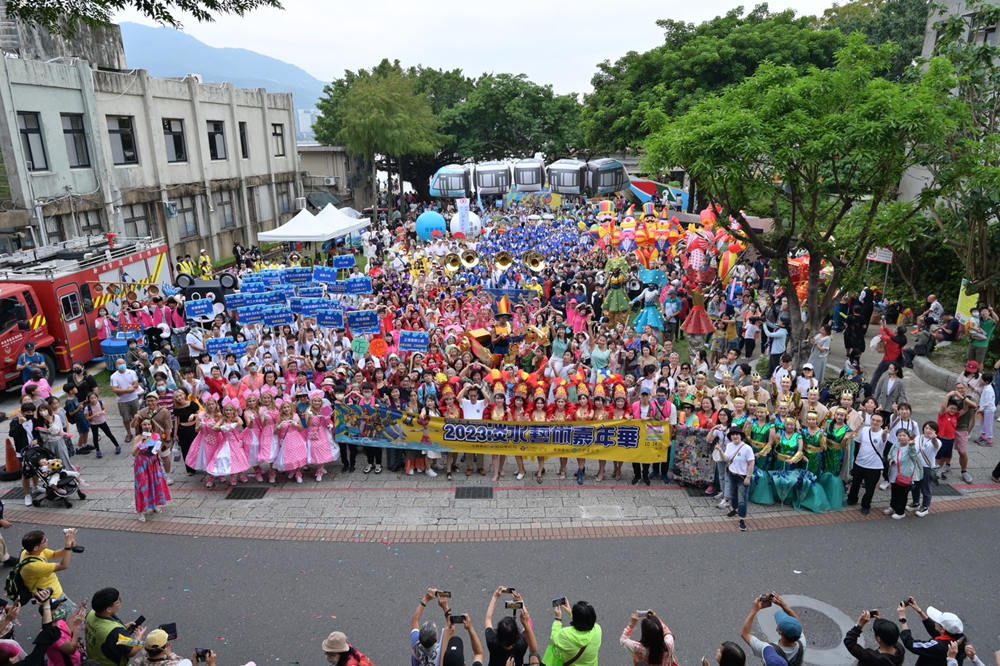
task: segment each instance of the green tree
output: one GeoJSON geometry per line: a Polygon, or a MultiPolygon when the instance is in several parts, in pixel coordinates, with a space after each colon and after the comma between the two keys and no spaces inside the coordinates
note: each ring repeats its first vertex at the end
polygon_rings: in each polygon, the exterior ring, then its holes
{"type": "MultiPolygon", "coordinates": [[[[677,165],[687,170],[711,197],[741,224],[740,234],[767,261],[783,285],[790,286],[788,259],[800,250],[810,253],[807,302],[801,303],[794,289],[787,288],[794,352],[800,361],[808,352],[808,339],[831,307],[845,278],[858,271],[871,247],[895,230],[912,229],[923,202],[898,202],[897,191],[903,172],[938,160],[966,109],[948,93],[955,82],[949,63],[937,58],[913,82],[897,83],[884,78],[895,47],[872,48],[857,34],[838,52],[835,67],[801,73],[792,65],[763,64],[751,78],[703,101],[653,135],[647,142],[647,166],[653,171],[677,165]],[[773,218],[770,233],[756,233],[745,221],[746,212],[773,218]],[[829,280],[820,280],[822,261],[833,269],[829,280]]],[[[941,193],[935,182],[928,182],[925,191],[929,196],[941,193]]]]}
{"type": "Polygon", "coordinates": [[[856,0],[843,4],[835,4],[826,10],[816,23],[821,29],[838,30],[845,35],[858,32],[864,35],[870,44],[877,45],[892,41],[899,45],[899,49],[893,57],[888,72],[890,78],[898,79],[921,54],[928,17],[929,4],[927,0],[856,0]]]}
{"type": "MultiPolygon", "coordinates": [[[[374,164],[375,155],[397,156],[434,154],[444,140],[437,130],[438,123],[427,98],[416,91],[411,80],[395,68],[387,71],[356,78],[344,93],[342,102],[337,109],[339,125],[335,140],[346,147],[350,153],[370,158],[374,164]]],[[[328,127],[323,127],[323,137],[327,138],[328,127]]],[[[371,177],[375,178],[374,167],[371,177]]]]}
{"type": "Polygon", "coordinates": [[[743,7],[737,7],[724,15],[698,25],[669,20],[657,21],[665,31],[664,45],[642,53],[630,52],[615,62],[602,62],[592,80],[593,92],[586,96],[582,113],[583,138],[588,149],[605,152],[637,148],[662,119],[682,114],[703,98],[752,75],[763,62],[791,66],[802,73],[812,66],[826,67],[833,64],[833,55],[844,39],[838,32],[817,30],[811,17],[796,17],[792,10],[771,13],[764,3],[745,15],[743,7]]]}
{"type": "Polygon", "coordinates": [[[159,23],[178,28],[182,25],[177,13],[190,14],[197,22],[212,22],[217,14],[244,16],[247,12],[266,7],[283,8],[279,0],[6,0],[6,11],[8,18],[38,25],[56,33],[70,34],[78,23],[97,25],[111,24],[114,14],[127,9],[136,10],[159,23]]]}
{"type": "Polygon", "coordinates": [[[987,38],[989,29],[994,29],[1000,21],[1000,8],[977,0],[967,4],[965,15],[944,16],[935,26],[939,34],[935,54],[951,62],[957,73],[957,97],[970,111],[951,142],[943,159],[930,166],[930,177],[949,185],[948,196],[934,199],[929,216],[940,233],[941,240],[960,260],[973,289],[979,291],[982,301],[996,305],[1000,281],[1000,110],[1000,49],[987,38]]]}

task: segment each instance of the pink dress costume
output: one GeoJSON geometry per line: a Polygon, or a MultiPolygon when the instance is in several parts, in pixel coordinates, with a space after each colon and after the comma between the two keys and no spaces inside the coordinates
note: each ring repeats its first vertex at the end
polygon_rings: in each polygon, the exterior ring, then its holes
{"type": "MultiPolygon", "coordinates": [[[[244,473],[250,468],[243,445],[243,437],[242,426],[238,423],[223,423],[220,432],[221,445],[217,447],[215,454],[209,457],[205,472],[214,477],[221,477],[244,473]]],[[[226,400],[222,403],[226,406],[226,400]]]]}
{"type": "Polygon", "coordinates": [[[208,462],[221,444],[221,433],[215,429],[218,417],[213,417],[204,412],[199,412],[197,416],[197,427],[198,433],[193,442],[185,459],[186,464],[193,469],[204,472],[207,468],[208,462]]]}
{"type": "Polygon", "coordinates": [[[273,464],[274,469],[284,472],[296,472],[307,465],[308,455],[307,446],[297,414],[292,421],[281,421],[277,426],[278,443],[277,452],[273,464]]]}
{"type": "Polygon", "coordinates": [[[330,407],[325,407],[320,415],[310,413],[308,420],[309,425],[306,430],[307,456],[307,465],[322,465],[333,462],[339,459],[339,446],[334,446],[331,429],[330,407]]]}
{"type": "Polygon", "coordinates": [[[244,412],[243,417],[246,425],[242,433],[242,442],[250,467],[258,467],[261,463],[260,455],[261,443],[261,432],[262,424],[260,418],[260,410],[247,408],[244,412]]]}
{"type": "Polygon", "coordinates": [[[134,472],[135,504],[137,513],[143,514],[165,505],[171,500],[171,495],[159,456],[161,444],[158,435],[153,434],[148,442],[144,443],[136,453],[134,460],[134,472]]]}
{"type": "Polygon", "coordinates": [[[258,418],[259,430],[258,439],[259,443],[258,458],[258,465],[266,463],[273,464],[278,448],[277,443],[276,424],[279,417],[278,409],[271,409],[261,406],[258,411],[258,418]]]}

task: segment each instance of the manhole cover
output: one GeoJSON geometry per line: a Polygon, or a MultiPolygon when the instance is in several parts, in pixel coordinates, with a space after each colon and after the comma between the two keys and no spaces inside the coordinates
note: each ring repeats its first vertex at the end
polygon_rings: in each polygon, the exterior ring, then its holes
{"type": "Polygon", "coordinates": [[[267,487],[242,486],[234,488],[230,490],[224,499],[231,500],[255,500],[264,498],[268,490],[267,487]]]}
{"type": "Polygon", "coordinates": [[[2,500],[24,499],[25,495],[23,488],[17,487],[12,489],[2,496],[2,500]]]}
{"type": "Polygon", "coordinates": [[[962,493],[950,485],[944,483],[932,486],[932,496],[961,496],[962,493]]]}
{"type": "Polygon", "coordinates": [[[470,487],[456,487],[455,492],[455,500],[466,499],[485,499],[489,500],[494,498],[494,489],[491,487],[483,487],[474,486],[470,487]]]}

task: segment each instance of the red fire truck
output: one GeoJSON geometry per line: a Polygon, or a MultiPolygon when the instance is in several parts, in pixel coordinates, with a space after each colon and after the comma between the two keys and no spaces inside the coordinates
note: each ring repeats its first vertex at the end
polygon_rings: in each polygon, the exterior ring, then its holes
{"type": "Polygon", "coordinates": [[[118,239],[109,234],[3,255],[0,261],[0,391],[21,382],[20,372],[16,368],[17,360],[27,342],[34,342],[37,350],[44,355],[51,383],[57,371],[68,372],[74,362],[86,362],[103,355],[93,324],[102,306],[117,313],[117,302],[133,290],[142,298],[147,287],[171,281],[169,251],[164,239],[118,239]]]}

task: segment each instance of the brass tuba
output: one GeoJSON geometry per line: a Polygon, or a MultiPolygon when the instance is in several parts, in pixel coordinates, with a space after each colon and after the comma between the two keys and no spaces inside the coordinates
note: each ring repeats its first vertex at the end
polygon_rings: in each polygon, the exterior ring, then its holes
{"type": "Polygon", "coordinates": [[[543,255],[535,251],[527,251],[522,257],[523,264],[532,272],[541,272],[546,267],[546,261],[543,255]]]}
{"type": "Polygon", "coordinates": [[[444,257],[443,263],[445,270],[449,272],[458,272],[462,267],[462,259],[458,253],[450,253],[444,257]]]}
{"type": "Polygon", "coordinates": [[[471,269],[478,265],[480,261],[478,254],[472,250],[466,250],[460,254],[460,260],[463,267],[467,269],[471,269]]]}
{"type": "Polygon", "coordinates": [[[512,253],[508,251],[502,251],[496,255],[494,262],[495,267],[500,270],[504,271],[511,267],[515,261],[512,253]]]}

